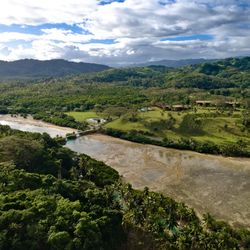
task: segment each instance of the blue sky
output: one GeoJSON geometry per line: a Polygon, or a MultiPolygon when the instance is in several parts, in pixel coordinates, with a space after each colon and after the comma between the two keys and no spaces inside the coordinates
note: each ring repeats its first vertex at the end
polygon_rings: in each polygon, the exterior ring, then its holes
{"type": "Polygon", "coordinates": [[[199,41],[205,40],[203,41],[213,40],[214,38],[214,36],[213,35],[205,34],[197,34],[193,35],[185,36],[181,36],[171,37],[161,38],[161,41],[184,41],[201,40],[199,41]]]}
{"type": "Polygon", "coordinates": [[[107,0],[66,0],[62,1],[40,0],[27,0],[23,1],[9,0],[2,0],[0,14],[0,60],[15,60],[25,58],[33,58],[43,60],[48,59],[61,58],[73,61],[80,61],[102,63],[113,65],[124,65],[156,60],[169,59],[200,58],[222,58],[234,56],[250,55],[250,5],[248,0],[168,0],[119,0],[115,1],[107,0]]]}

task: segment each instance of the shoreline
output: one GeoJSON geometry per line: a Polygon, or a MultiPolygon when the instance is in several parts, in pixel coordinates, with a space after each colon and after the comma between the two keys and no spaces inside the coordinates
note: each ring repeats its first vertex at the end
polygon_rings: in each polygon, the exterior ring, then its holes
{"type": "MultiPolygon", "coordinates": [[[[132,141],[124,139],[100,133],[101,132],[97,132],[93,134],[91,134],[91,136],[92,138],[97,139],[104,142],[108,141],[105,139],[108,138],[109,138],[109,140],[115,143],[116,142],[118,142],[122,144],[134,144],[135,146],[138,145],[143,145],[147,147],[151,147],[156,149],[160,149],[175,153],[181,152],[182,153],[188,154],[194,156],[206,157],[210,159],[214,159],[219,160],[240,162],[244,164],[245,162],[249,164],[249,162],[250,158],[244,157],[236,157],[219,155],[213,154],[201,153],[196,151],[188,150],[184,150],[167,147],[160,146],[152,144],[145,144],[132,141]]],[[[249,167],[249,172],[250,170],[250,165],[249,167]]],[[[88,136],[90,135],[85,135],[88,136]]]]}
{"type": "Polygon", "coordinates": [[[31,115],[28,115],[27,118],[25,118],[19,115],[15,116],[12,116],[8,114],[6,115],[0,115],[0,122],[3,121],[5,121],[11,123],[17,123],[21,125],[29,125],[44,128],[53,129],[57,129],[63,131],[67,134],[68,133],[75,133],[79,130],[68,127],[64,127],[60,126],[50,123],[39,120],[34,119],[31,115]]]}
{"type": "MultiPolygon", "coordinates": [[[[13,116],[9,114],[3,115],[0,114],[0,124],[1,126],[1,121],[12,122],[17,123],[23,125],[28,125],[51,129],[57,129],[62,131],[66,134],[77,133],[78,131],[79,130],[73,128],[60,126],[40,120],[38,120],[34,119],[31,115],[28,115],[27,118],[21,117],[23,116],[17,115],[13,116]]],[[[114,139],[117,140],[134,143],[141,145],[148,145],[156,147],[161,148],[172,150],[175,150],[172,152],[180,152],[193,153],[196,155],[200,155],[214,157],[218,157],[218,159],[228,159],[240,161],[249,161],[250,157],[234,156],[226,156],[221,154],[203,153],[193,150],[179,149],[171,147],[166,147],[159,145],[158,145],[151,143],[142,143],[131,140],[110,135],[100,132],[102,131],[98,131],[92,134],[93,135],[101,136],[105,137],[106,136],[114,139]]],[[[83,135],[81,136],[85,136],[87,135],[83,135]]]]}

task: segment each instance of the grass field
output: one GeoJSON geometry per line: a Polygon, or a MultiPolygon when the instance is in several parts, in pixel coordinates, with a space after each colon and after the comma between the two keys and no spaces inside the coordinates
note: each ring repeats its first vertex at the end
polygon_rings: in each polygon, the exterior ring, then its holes
{"type": "Polygon", "coordinates": [[[98,114],[94,111],[88,111],[86,112],[67,112],[66,114],[75,118],[75,120],[80,122],[84,122],[88,119],[93,118],[101,118],[105,117],[103,115],[98,113],[98,114]]]}
{"type": "MultiPolygon", "coordinates": [[[[146,112],[138,112],[137,122],[132,122],[125,119],[124,118],[126,114],[104,125],[107,128],[111,128],[125,131],[136,130],[151,132],[155,137],[160,138],[167,137],[171,139],[178,139],[182,137],[191,138],[200,141],[211,141],[217,144],[234,143],[241,139],[247,143],[247,147],[250,148],[250,133],[242,130],[242,115],[240,111],[234,111],[233,113],[227,112],[219,113],[212,109],[199,109],[195,112],[191,111],[176,112],[172,111],[162,111],[161,109],[155,108],[154,110],[146,112]],[[183,124],[183,118],[188,114],[192,115],[196,114],[201,122],[199,131],[194,130],[190,132],[187,124],[183,124]],[[165,127],[165,122],[171,118],[175,120],[174,124],[170,129],[165,127]]],[[[83,122],[90,118],[105,118],[105,115],[101,113],[97,113],[93,111],[86,112],[68,112],[67,114],[74,117],[78,121],[83,122]]]]}
{"type": "Polygon", "coordinates": [[[195,113],[199,115],[201,122],[201,131],[197,132],[190,133],[187,128],[180,128],[182,121],[184,116],[188,114],[196,114],[193,112],[177,112],[167,111],[163,112],[157,108],[156,110],[142,113],[139,114],[139,118],[137,122],[124,121],[124,119],[120,118],[109,123],[104,126],[107,128],[112,128],[127,131],[134,129],[144,131],[153,132],[154,136],[161,138],[167,137],[173,139],[177,139],[181,137],[186,137],[195,139],[199,141],[211,141],[217,144],[234,143],[241,139],[245,141],[250,149],[250,133],[245,131],[245,132],[242,131],[241,118],[241,112],[234,112],[232,116],[226,113],[222,114],[216,114],[215,117],[210,117],[209,113],[210,114],[216,112],[213,110],[200,109],[195,113]],[[170,114],[176,121],[173,128],[169,129],[159,126],[158,130],[153,130],[146,126],[147,123],[152,123],[156,121],[165,120],[169,119],[170,114]]]}

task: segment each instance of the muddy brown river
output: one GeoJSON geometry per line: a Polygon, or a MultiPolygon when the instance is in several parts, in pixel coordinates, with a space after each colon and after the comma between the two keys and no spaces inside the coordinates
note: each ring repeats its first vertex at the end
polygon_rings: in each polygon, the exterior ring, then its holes
{"type": "MultiPolygon", "coordinates": [[[[225,157],[201,154],[189,151],[184,151],[171,149],[150,145],[139,144],[99,134],[94,134],[72,140],[67,142],[66,146],[74,151],[86,154],[98,160],[103,161],[115,169],[123,176],[124,180],[132,184],[134,188],[142,189],[147,185],[151,190],[160,192],[186,204],[194,208],[200,214],[208,212],[215,216],[216,218],[224,220],[235,226],[244,226],[250,228],[250,159],[225,157]]],[[[47,132],[52,136],[61,135],[75,131],[71,129],[64,128],[32,119],[33,118],[26,119],[7,116],[0,116],[0,124],[4,124],[16,129],[33,132],[47,132]]]]}
{"type": "Polygon", "coordinates": [[[241,226],[250,227],[250,159],[238,158],[228,158],[217,156],[201,154],[189,151],[183,151],[171,149],[150,145],[146,145],[130,142],[99,134],[87,135],[76,140],[67,142],[67,147],[77,152],[86,154],[96,159],[104,162],[118,171],[123,176],[124,180],[132,184],[133,188],[142,189],[147,186],[154,191],[161,192],[179,201],[184,202],[195,209],[199,214],[209,212],[217,218],[225,220],[235,226],[241,226]]]}

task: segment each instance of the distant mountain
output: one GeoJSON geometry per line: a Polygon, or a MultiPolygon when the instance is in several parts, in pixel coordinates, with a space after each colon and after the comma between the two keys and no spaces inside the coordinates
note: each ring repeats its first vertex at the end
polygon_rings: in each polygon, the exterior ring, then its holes
{"type": "Polygon", "coordinates": [[[132,86],[149,88],[147,87],[159,87],[190,88],[205,89],[236,88],[240,87],[245,88],[250,88],[250,57],[243,57],[241,58],[230,58],[214,61],[206,61],[202,63],[189,65],[177,68],[172,68],[164,66],[155,65],[139,67],[113,68],[105,71],[92,74],[78,76],[77,82],[106,83],[111,83],[124,84],[132,86]]]}
{"type": "Polygon", "coordinates": [[[165,79],[168,87],[183,88],[215,89],[224,88],[238,88],[240,87],[246,89],[250,88],[250,57],[242,57],[240,58],[229,58],[218,60],[215,62],[206,62],[201,64],[195,65],[191,65],[181,68],[173,69],[166,74],[165,79]]]}
{"type": "Polygon", "coordinates": [[[69,75],[82,73],[93,72],[97,72],[105,70],[111,68],[108,66],[99,64],[85,63],[81,62],[79,63],[71,62],[64,60],[59,59],[53,60],[49,60],[43,61],[31,59],[22,59],[24,60],[12,61],[13,62],[0,61],[0,79],[26,79],[50,77],[56,77],[69,75]]]}
{"type": "Polygon", "coordinates": [[[152,61],[140,64],[133,65],[136,66],[142,67],[147,66],[156,65],[169,67],[176,68],[190,65],[194,65],[203,63],[208,62],[214,62],[218,60],[214,59],[205,59],[202,58],[198,59],[192,59],[174,60],[168,60],[152,61]]]}

